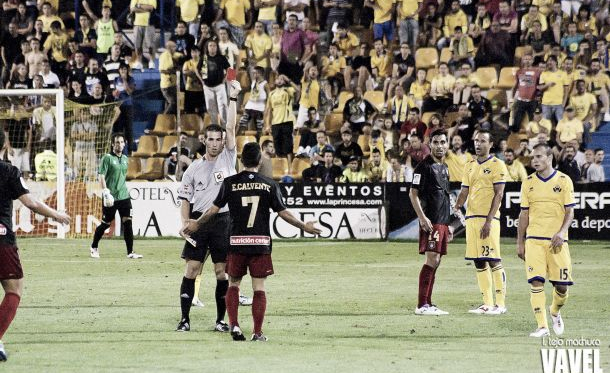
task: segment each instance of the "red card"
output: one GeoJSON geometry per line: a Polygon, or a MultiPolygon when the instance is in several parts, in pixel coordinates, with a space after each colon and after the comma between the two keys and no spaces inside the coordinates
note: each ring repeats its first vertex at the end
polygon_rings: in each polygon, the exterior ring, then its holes
{"type": "Polygon", "coordinates": [[[227,77],[226,77],[228,81],[232,81],[236,80],[237,71],[236,70],[232,68],[228,68],[227,71],[227,77]]]}

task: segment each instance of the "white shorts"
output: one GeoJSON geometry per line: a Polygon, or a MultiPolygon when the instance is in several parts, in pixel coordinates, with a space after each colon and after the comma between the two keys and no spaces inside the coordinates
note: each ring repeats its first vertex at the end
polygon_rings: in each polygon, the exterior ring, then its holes
{"type": "Polygon", "coordinates": [[[18,168],[22,172],[30,172],[30,153],[25,149],[13,148],[13,155],[8,154],[8,158],[12,165],[18,168]]]}

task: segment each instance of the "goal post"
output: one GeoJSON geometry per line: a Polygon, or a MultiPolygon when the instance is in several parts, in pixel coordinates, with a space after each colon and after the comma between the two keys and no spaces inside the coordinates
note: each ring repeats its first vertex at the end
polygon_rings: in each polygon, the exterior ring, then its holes
{"type": "Polygon", "coordinates": [[[21,237],[56,237],[62,239],[68,237],[90,237],[101,217],[101,188],[97,176],[97,169],[101,156],[110,150],[110,139],[113,126],[119,115],[119,102],[92,104],[79,104],[67,99],[63,89],[10,89],[0,91],[0,122],[8,134],[7,140],[10,145],[10,153],[2,154],[21,169],[31,193],[59,211],[66,212],[74,218],[70,226],[63,226],[33,213],[16,201],[14,205],[15,233],[21,237]]]}

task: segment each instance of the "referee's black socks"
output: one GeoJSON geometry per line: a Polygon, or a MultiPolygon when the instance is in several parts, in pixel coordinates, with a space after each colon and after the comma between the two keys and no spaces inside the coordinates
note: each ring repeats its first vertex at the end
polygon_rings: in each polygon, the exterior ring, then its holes
{"type": "Polygon", "coordinates": [[[183,276],[180,292],[180,299],[181,305],[182,317],[186,322],[190,322],[189,316],[192,303],[192,300],[194,296],[194,291],[195,279],[189,279],[183,276]]]}
{"type": "Polygon", "coordinates": [[[224,320],[226,309],[225,297],[229,286],[229,280],[217,280],[217,284],[215,293],[215,297],[217,310],[217,318],[216,322],[224,320]]]}

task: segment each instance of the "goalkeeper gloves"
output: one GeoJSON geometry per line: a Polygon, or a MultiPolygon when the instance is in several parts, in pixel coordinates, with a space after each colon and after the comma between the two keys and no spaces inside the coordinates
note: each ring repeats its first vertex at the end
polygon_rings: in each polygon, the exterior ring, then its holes
{"type": "Polygon", "coordinates": [[[112,195],[111,194],[109,189],[105,188],[104,190],[103,188],[102,194],[103,206],[106,207],[112,207],[114,204],[114,199],[112,195]]]}

